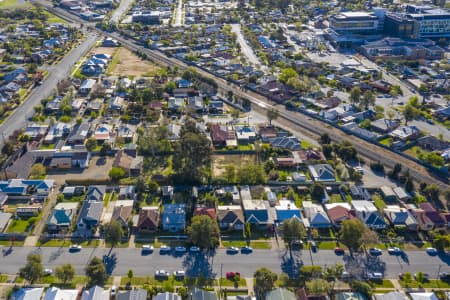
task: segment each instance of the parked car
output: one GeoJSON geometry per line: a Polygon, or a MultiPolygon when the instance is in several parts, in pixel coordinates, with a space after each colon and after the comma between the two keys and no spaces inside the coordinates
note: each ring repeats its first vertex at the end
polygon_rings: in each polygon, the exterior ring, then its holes
{"type": "Polygon", "coordinates": [[[436,248],[435,248],[430,247],[426,248],[426,253],[432,256],[434,256],[438,254],[438,252],[436,248]]]}
{"type": "Polygon", "coordinates": [[[243,246],[245,247],[241,247],[241,253],[246,254],[252,253],[253,251],[252,247],[248,246],[243,246]]]}
{"type": "Polygon", "coordinates": [[[184,278],[185,274],[185,271],[181,270],[177,270],[179,271],[175,271],[173,274],[177,279],[181,279],[184,278]]]}
{"type": "Polygon", "coordinates": [[[151,245],[143,245],[142,248],[141,252],[143,253],[141,254],[145,254],[152,253],[154,251],[154,247],[151,245]]]}
{"type": "Polygon", "coordinates": [[[157,270],[155,273],[155,277],[158,278],[168,278],[170,274],[168,274],[170,273],[164,270],[157,270]]]}
{"type": "Polygon", "coordinates": [[[81,251],[82,247],[81,245],[73,244],[75,245],[71,245],[69,249],[70,252],[76,252],[81,251]]]}
{"type": "Polygon", "coordinates": [[[48,268],[44,269],[44,274],[45,276],[49,276],[53,274],[53,270],[48,268]]]}
{"type": "Polygon", "coordinates": [[[110,294],[110,295],[114,297],[114,295],[115,297],[117,292],[117,288],[114,284],[112,287],[111,285],[110,294]]]}
{"type": "Polygon", "coordinates": [[[388,248],[387,250],[390,255],[399,255],[403,252],[400,248],[396,247],[390,247],[392,248],[388,248]]]}
{"type": "Polygon", "coordinates": [[[233,279],[237,276],[241,277],[240,276],[240,273],[238,272],[226,272],[226,277],[228,280],[232,280],[233,279]]]}
{"type": "Polygon", "coordinates": [[[343,248],[337,247],[334,249],[335,254],[338,255],[343,255],[345,254],[345,250],[343,248]]]}
{"type": "MultiPolygon", "coordinates": [[[[427,281],[430,279],[430,275],[427,273],[421,273],[423,274],[423,278],[427,281]]],[[[415,273],[414,275],[414,279],[417,280],[417,274],[419,273],[415,273]]]]}
{"type": "Polygon", "coordinates": [[[380,249],[376,248],[370,248],[369,251],[370,255],[373,256],[380,256],[382,255],[382,251],[380,249]]]}
{"type": "Polygon", "coordinates": [[[166,254],[171,252],[171,248],[170,246],[162,245],[160,248],[160,254],[166,254]]]}
{"type": "Polygon", "coordinates": [[[383,274],[378,272],[372,272],[374,273],[369,273],[368,275],[368,279],[370,280],[379,281],[377,280],[382,280],[383,278],[383,274]]]}
{"type": "Polygon", "coordinates": [[[439,274],[439,278],[444,281],[450,281],[450,273],[446,273],[444,272],[439,274]]]}
{"type": "Polygon", "coordinates": [[[313,253],[317,252],[317,247],[315,241],[310,241],[310,244],[312,252],[315,252],[313,253]]]}
{"type": "Polygon", "coordinates": [[[195,253],[200,252],[200,248],[196,246],[191,246],[189,249],[190,252],[195,253]]]}
{"type": "Polygon", "coordinates": [[[175,246],[175,252],[179,254],[185,253],[187,251],[185,247],[181,246],[177,246],[176,248],[175,246]]]}
{"type": "Polygon", "coordinates": [[[239,249],[235,247],[228,247],[226,251],[227,254],[237,254],[239,251],[239,249]]]}

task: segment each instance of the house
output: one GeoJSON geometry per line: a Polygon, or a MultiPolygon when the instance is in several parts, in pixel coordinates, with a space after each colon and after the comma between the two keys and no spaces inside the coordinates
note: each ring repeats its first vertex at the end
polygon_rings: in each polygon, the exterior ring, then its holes
{"type": "Polygon", "coordinates": [[[124,186],[120,187],[118,195],[118,200],[134,200],[136,199],[135,186],[129,185],[128,186],[124,186]]]}
{"type": "Polygon", "coordinates": [[[217,217],[219,228],[222,230],[243,230],[245,222],[244,215],[241,206],[237,205],[232,205],[228,206],[217,206],[217,217]]]}
{"type": "MultiPolygon", "coordinates": [[[[140,289],[135,289],[127,291],[119,291],[114,299],[119,300],[147,300],[147,291],[146,289],[138,288],[140,289]]],[[[172,298],[162,298],[159,300],[180,300],[182,299],[172,298]]],[[[154,299],[159,299],[157,295],[154,299]]]]}
{"type": "Polygon", "coordinates": [[[25,130],[23,134],[29,136],[31,140],[39,140],[44,137],[47,133],[48,128],[49,126],[45,124],[40,124],[32,123],[25,128],[25,130]]]}
{"type": "Polygon", "coordinates": [[[325,204],[328,216],[331,222],[336,228],[340,227],[343,221],[349,220],[355,218],[355,216],[351,208],[350,204],[343,202],[341,203],[329,203],[325,204]]]}
{"type": "Polygon", "coordinates": [[[243,209],[246,222],[262,226],[266,226],[270,224],[273,224],[273,220],[270,219],[268,209],[270,206],[269,202],[264,200],[257,200],[243,199],[242,202],[243,209]]]}
{"type": "Polygon", "coordinates": [[[34,287],[30,287],[26,288],[21,288],[12,294],[9,300],[41,300],[41,298],[44,292],[44,288],[43,287],[39,287],[33,288],[34,287]]]}
{"type": "Polygon", "coordinates": [[[133,140],[136,133],[137,127],[129,124],[122,124],[118,127],[117,136],[118,137],[122,139],[124,143],[131,143],[133,140]]]}
{"type": "Polygon", "coordinates": [[[231,195],[233,204],[240,204],[241,202],[241,197],[239,189],[238,190],[237,186],[225,186],[215,190],[216,197],[222,198],[226,196],[227,195],[231,195]]]}
{"type": "Polygon", "coordinates": [[[98,141],[103,142],[107,140],[111,137],[112,131],[112,125],[107,124],[103,123],[105,124],[99,124],[96,129],[93,135],[94,139],[98,141]]]}
{"type": "Polygon", "coordinates": [[[373,202],[365,200],[355,200],[350,204],[352,205],[357,217],[368,227],[372,229],[382,229],[386,228],[386,224],[382,215],[378,211],[373,202]]]}
{"type": "Polygon", "coordinates": [[[383,186],[380,188],[381,194],[386,202],[392,202],[396,201],[396,197],[397,197],[392,188],[388,186],[383,186]]]}
{"type": "Polygon", "coordinates": [[[170,97],[168,101],[168,110],[172,113],[177,113],[181,112],[184,108],[185,106],[185,102],[183,98],[178,98],[170,97]]]}
{"type": "Polygon", "coordinates": [[[442,108],[435,111],[434,114],[434,115],[437,119],[441,121],[445,121],[449,119],[450,119],[450,106],[448,106],[443,108],[442,108]]]}
{"type": "Polygon", "coordinates": [[[381,133],[388,133],[396,129],[399,125],[399,123],[395,121],[383,118],[381,119],[376,120],[372,122],[371,123],[371,128],[375,131],[381,133]]]}
{"type": "Polygon", "coordinates": [[[416,293],[409,293],[410,296],[412,300],[437,300],[439,299],[434,292],[418,292],[416,293]]]}
{"type": "Polygon", "coordinates": [[[70,124],[66,124],[61,122],[58,122],[49,129],[46,136],[45,137],[43,142],[47,144],[51,144],[56,142],[62,138],[67,136],[70,134],[71,130],[72,129],[70,124]]]}
{"type": "Polygon", "coordinates": [[[297,151],[302,149],[300,141],[295,137],[293,136],[280,136],[282,137],[277,137],[270,140],[270,144],[272,148],[276,148],[285,149],[293,151],[297,151]]]}
{"type": "Polygon", "coordinates": [[[275,126],[260,126],[259,129],[258,133],[260,137],[263,142],[268,142],[268,141],[277,137],[278,137],[278,131],[275,126]]]}
{"type": "Polygon", "coordinates": [[[86,200],[91,201],[98,201],[102,202],[104,199],[106,192],[106,186],[96,185],[98,186],[89,186],[87,192],[86,196],[86,200]]]}
{"type": "Polygon", "coordinates": [[[256,139],[256,132],[254,128],[249,126],[235,126],[235,131],[238,144],[243,145],[254,143],[256,139]]]}
{"type": "Polygon", "coordinates": [[[80,293],[80,291],[75,289],[61,289],[55,286],[51,287],[47,290],[43,300],[77,300],[80,293]]]}
{"type": "Polygon", "coordinates": [[[142,207],[139,213],[137,226],[137,230],[140,232],[153,232],[157,230],[159,226],[160,217],[159,208],[155,206],[150,206],[146,207],[142,207]]]}
{"type": "Polygon", "coordinates": [[[123,97],[116,96],[110,100],[108,108],[109,113],[114,114],[112,115],[116,114],[116,115],[121,113],[126,107],[126,105],[125,101],[123,97]]]}
{"type": "Polygon", "coordinates": [[[267,300],[297,300],[296,295],[291,291],[286,288],[278,288],[276,289],[275,289],[266,293],[265,298],[267,300]]]}
{"type": "Polygon", "coordinates": [[[369,300],[366,296],[358,292],[341,292],[336,294],[336,300],[369,300]]]}
{"type": "Polygon", "coordinates": [[[443,139],[436,138],[435,136],[428,135],[417,139],[417,145],[423,149],[425,150],[441,152],[449,148],[450,146],[450,142],[443,139]]]}
{"type": "Polygon", "coordinates": [[[194,210],[193,216],[202,216],[204,215],[209,217],[213,220],[217,219],[216,218],[216,212],[214,208],[212,207],[196,207],[194,210]]]}
{"type": "Polygon", "coordinates": [[[275,208],[277,216],[277,222],[281,223],[286,220],[289,220],[295,218],[301,221],[301,216],[300,209],[296,206],[295,202],[291,200],[284,199],[279,201],[279,205],[275,206],[275,208]]]}
{"type": "Polygon", "coordinates": [[[96,285],[87,290],[84,290],[82,294],[81,300],[109,300],[110,298],[110,294],[109,290],[105,290],[105,289],[101,287],[96,285]]]}
{"type": "Polygon", "coordinates": [[[91,124],[87,122],[83,122],[75,127],[72,133],[69,137],[67,141],[68,144],[73,145],[77,145],[84,144],[85,141],[90,133],[91,124]]]}
{"type": "Polygon", "coordinates": [[[336,180],[334,170],[331,165],[327,164],[317,164],[315,165],[310,165],[309,164],[308,169],[314,181],[319,182],[335,182],[336,180]]]}
{"type": "Polygon", "coordinates": [[[319,161],[325,161],[326,159],[322,152],[318,150],[314,149],[308,149],[304,150],[301,150],[293,152],[294,158],[297,154],[299,161],[299,163],[306,164],[310,164],[319,161]]]}
{"type": "Polygon", "coordinates": [[[383,210],[384,214],[388,220],[391,225],[395,227],[401,227],[406,228],[413,231],[418,230],[419,226],[418,222],[410,211],[397,205],[387,205],[383,210]]]}
{"type": "Polygon", "coordinates": [[[121,149],[121,150],[117,151],[113,162],[113,167],[118,167],[124,170],[127,175],[133,177],[139,176],[141,174],[143,165],[143,160],[144,162],[143,156],[138,156],[134,157],[130,155],[128,155],[125,151],[121,149]]]}
{"type": "Polygon", "coordinates": [[[126,233],[129,229],[129,223],[128,223],[132,216],[133,211],[133,207],[134,201],[132,200],[120,200],[116,201],[111,219],[120,223],[125,231],[126,233]]]}
{"type": "Polygon", "coordinates": [[[3,233],[4,231],[7,227],[12,216],[12,214],[10,213],[4,212],[0,212],[0,233],[3,233]]]}
{"type": "Polygon", "coordinates": [[[57,204],[52,211],[47,220],[46,224],[48,232],[56,232],[62,230],[67,230],[70,228],[72,220],[77,211],[78,203],[76,202],[63,202],[57,204]]]}
{"type": "Polygon", "coordinates": [[[434,222],[429,218],[424,210],[419,208],[415,208],[411,210],[411,211],[415,219],[417,220],[419,227],[420,230],[427,231],[433,230],[435,226],[434,222]]]}
{"type": "Polygon", "coordinates": [[[303,210],[307,220],[305,218],[304,221],[305,227],[310,228],[326,228],[331,227],[331,223],[330,220],[321,205],[315,204],[311,201],[303,201],[303,210]]]}
{"type": "Polygon", "coordinates": [[[80,86],[79,91],[80,94],[83,95],[87,95],[91,92],[93,88],[96,83],[96,80],[94,79],[89,79],[91,78],[84,80],[80,86]]]}
{"type": "Polygon", "coordinates": [[[221,147],[226,146],[227,136],[228,136],[228,132],[225,126],[221,126],[220,124],[211,124],[210,127],[210,134],[212,142],[215,148],[216,147],[221,147]]]}
{"type": "Polygon", "coordinates": [[[161,191],[162,193],[162,200],[165,201],[171,201],[173,198],[174,193],[174,189],[173,186],[163,186],[161,191]]]}
{"type": "Polygon", "coordinates": [[[36,205],[22,206],[17,206],[15,214],[17,218],[24,219],[26,219],[32,217],[36,217],[40,213],[42,209],[42,205],[40,204],[36,205]]]}
{"type": "Polygon", "coordinates": [[[7,181],[0,181],[0,192],[1,192],[11,198],[15,197],[24,198],[33,198],[36,200],[44,200],[54,188],[55,184],[54,180],[47,179],[43,180],[11,179],[7,181]]]}
{"type": "Polygon", "coordinates": [[[350,187],[350,194],[353,200],[371,200],[371,196],[370,194],[364,186],[358,185],[354,185],[350,187]]]}
{"type": "Polygon", "coordinates": [[[395,187],[393,190],[396,196],[399,201],[406,201],[410,199],[412,197],[401,187],[395,187]]]}
{"type": "Polygon", "coordinates": [[[114,39],[109,37],[105,37],[102,43],[102,47],[118,47],[120,46],[120,42],[118,42],[118,41],[114,39]]]}
{"type": "Polygon", "coordinates": [[[409,300],[409,299],[404,293],[400,292],[399,292],[394,291],[383,294],[374,294],[373,296],[373,300],[409,300]]]}
{"type": "Polygon", "coordinates": [[[162,216],[162,226],[164,230],[168,230],[172,232],[183,231],[186,225],[186,204],[164,204],[164,210],[162,216]]]}
{"type": "Polygon", "coordinates": [[[189,97],[188,100],[187,107],[192,111],[199,113],[203,113],[205,110],[205,105],[202,98],[198,96],[193,96],[195,97],[189,97]]]}
{"type": "Polygon", "coordinates": [[[224,112],[224,105],[223,101],[217,100],[213,100],[209,102],[208,106],[208,110],[210,114],[222,115],[224,112]]]}
{"type": "Polygon", "coordinates": [[[97,227],[100,223],[101,217],[103,210],[103,201],[91,200],[87,199],[83,201],[82,205],[77,221],[77,229],[81,230],[85,229],[89,230],[97,227]]]}
{"type": "Polygon", "coordinates": [[[404,141],[417,139],[420,135],[420,130],[415,126],[402,126],[397,129],[391,132],[390,135],[394,138],[404,141]]]}
{"type": "Polygon", "coordinates": [[[427,202],[424,203],[420,203],[419,207],[424,211],[426,216],[434,223],[434,226],[438,228],[447,226],[445,221],[439,213],[434,207],[431,203],[427,202]]]}
{"type": "Polygon", "coordinates": [[[191,293],[191,295],[190,300],[218,300],[216,292],[210,291],[206,291],[201,289],[195,288],[194,288],[191,293]]]}
{"type": "Polygon", "coordinates": [[[277,167],[288,168],[292,168],[296,166],[296,162],[294,158],[295,157],[276,157],[272,159],[277,167]]]}

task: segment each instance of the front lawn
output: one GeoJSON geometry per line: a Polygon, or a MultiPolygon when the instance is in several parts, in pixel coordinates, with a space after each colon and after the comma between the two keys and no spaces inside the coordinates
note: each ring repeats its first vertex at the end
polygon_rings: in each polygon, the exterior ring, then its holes
{"type": "MultiPolygon", "coordinates": [[[[221,278],[221,283],[222,287],[235,287],[235,282],[230,280],[226,278],[221,278]]],[[[241,277],[238,282],[238,287],[246,287],[246,279],[241,277]]],[[[217,279],[215,284],[218,286],[219,286],[219,279],[217,279]]]]}
{"type": "Polygon", "coordinates": [[[417,282],[419,281],[413,280],[409,283],[405,283],[402,279],[401,281],[399,281],[402,287],[407,288],[417,288],[421,287],[426,288],[450,288],[450,283],[444,281],[438,280],[429,280],[422,283],[417,282]]]}
{"type": "Polygon", "coordinates": [[[372,287],[377,288],[385,288],[387,289],[394,288],[394,286],[392,282],[389,280],[385,279],[381,281],[369,281],[369,283],[372,287]]]}
{"type": "MultiPolygon", "coordinates": [[[[270,241],[256,240],[251,240],[249,246],[255,249],[271,249],[271,243],[270,241]]],[[[241,247],[248,246],[248,245],[247,241],[243,240],[232,240],[234,241],[228,240],[224,240],[226,241],[222,241],[222,243],[223,247],[227,248],[228,247],[236,247],[240,248],[241,247]]]]}

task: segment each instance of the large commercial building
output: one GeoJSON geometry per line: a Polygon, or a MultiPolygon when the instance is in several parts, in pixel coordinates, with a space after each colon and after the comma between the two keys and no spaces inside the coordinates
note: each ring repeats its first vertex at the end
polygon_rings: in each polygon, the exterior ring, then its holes
{"type": "Polygon", "coordinates": [[[379,19],[374,13],[370,12],[342,12],[332,16],[330,19],[329,27],[334,31],[339,34],[372,34],[379,29],[379,19]]]}

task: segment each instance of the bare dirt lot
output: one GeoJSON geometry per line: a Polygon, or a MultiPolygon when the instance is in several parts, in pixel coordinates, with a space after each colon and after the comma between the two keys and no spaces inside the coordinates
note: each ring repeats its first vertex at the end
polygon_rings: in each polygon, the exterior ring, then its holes
{"type": "Polygon", "coordinates": [[[113,56],[114,54],[118,49],[119,48],[113,47],[96,47],[94,48],[93,48],[90,54],[92,55],[99,54],[107,54],[113,56]]]}
{"type": "Polygon", "coordinates": [[[212,156],[213,164],[213,176],[218,176],[222,175],[225,170],[225,166],[231,164],[237,166],[245,165],[246,164],[254,164],[256,159],[255,155],[245,155],[237,154],[235,155],[214,155],[212,156]]]}
{"type": "Polygon", "coordinates": [[[148,76],[157,72],[160,68],[148,61],[143,60],[127,49],[123,48],[119,48],[113,60],[110,72],[111,75],[122,76],[133,76],[137,77],[142,76],[148,76]]]}

